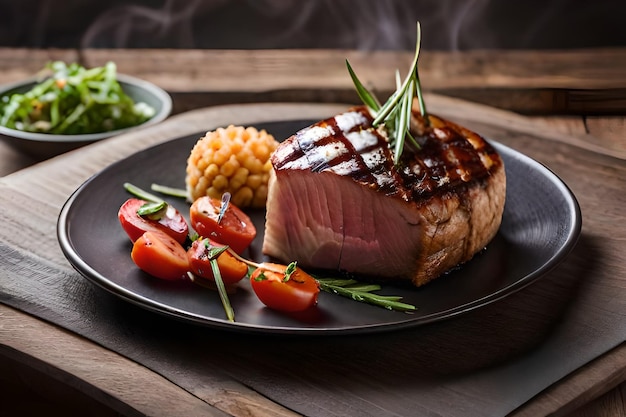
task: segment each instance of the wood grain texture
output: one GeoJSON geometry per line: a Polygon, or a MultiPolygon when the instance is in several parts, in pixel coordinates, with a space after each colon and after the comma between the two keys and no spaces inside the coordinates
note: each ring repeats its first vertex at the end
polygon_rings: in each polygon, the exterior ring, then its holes
{"type": "MultiPolygon", "coordinates": [[[[213,100],[221,101],[204,105],[240,102],[244,99],[259,102],[265,101],[326,102],[353,102],[357,101],[352,83],[346,72],[344,60],[348,59],[363,83],[384,97],[395,89],[395,82],[389,68],[397,68],[402,72],[408,68],[412,58],[412,52],[323,50],[263,51],[174,51],[145,55],[145,61],[139,64],[132,57],[132,52],[119,51],[81,50],[84,61],[92,65],[100,65],[107,59],[113,57],[124,71],[139,71],[142,76],[164,86],[174,94],[185,93],[186,78],[190,78],[195,91],[211,92],[213,100]],[[172,79],[171,74],[181,74],[172,79]],[[181,68],[190,68],[189,73],[181,68]]],[[[626,107],[626,50],[618,49],[562,52],[552,51],[491,51],[447,52],[425,51],[420,55],[420,76],[425,90],[509,110],[532,114],[621,114],[626,107]]]]}
{"type": "Polygon", "coordinates": [[[50,375],[56,380],[85,393],[99,402],[124,415],[171,415],[180,412],[218,416],[223,414],[209,405],[187,393],[176,390],[164,379],[155,374],[149,375],[149,370],[129,361],[124,361],[115,353],[101,349],[94,349],[92,344],[76,336],[70,337],[61,330],[53,328],[25,315],[19,315],[2,305],[2,337],[4,354],[18,361],[24,361],[33,368],[50,375]],[[47,362],[37,361],[30,358],[42,358],[47,362]],[[133,379],[141,383],[132,384],[133,379]],[[87,385],[84,380],[91,381],[87,385]],[[135,405],[130,408],[127,404],[135,405]]]}
{"type": "MultiPolygon", "coordinates": [[[[357,97],[344,65],[347,58],[363,82],[383,96],[396,88],[392,70],[406,71],[412,58],[412,52],[398,51],[300,50],[109,50],[100,49],[44,51],[0,48],[0,70],[2,82],[17,81],[33,74],[49,59],[77,60],[88,66],[101,65],[110,60],[117,62],[119,71],[151,81],[169,91],[180,104],[174,111],[181,112],[194,107],[245,102],[357,102],[357,97]]],[[[509,110],[532,114],[622,114],[626,108],[626,48],[561,51],[486,51],[450,52],[424,51],[420,58],[420,75],[425,90],[509,110]]]]}
{"type": "MultiPolygon", "coordinates": [[[[218,408],[219,386],[233,382],[242,395],[234,402],[244,410],[247,396],[243,387],[251,383],[258,387],[271,375],[288,376],[295,385],[308,384],[312,398],[334,398],[337,409],[350,409],[367,394],[383,408],[401,399],[404,387],[395,378],[406,376],[407,366],[417,374],[432,373],[434,380],[520,360],[548,341],[551,332],[577,334],[567,326],[577,324],[588,330],[593,328],[595,319],[612,310],[605,306],[597,306],[588,294],[622,305],[626,261],[623,244],[626,234],[621,218],[625,172],[624,161],[619,151],[590,148],[580,127],[572,124],[560,131],[550,131],[545,120],[531,119],[453,99],[430,95],[428,99],[431,110],[466,124],[485,134],[517,148],[545,163],[565,180],[579,197],[585,215],[584,238],[569,261],[551,276],[502,304],[492,306],[466,318],[420,329],[418,339],[410,332],[400,332],[386,339],[378,338],[320,341],[315,352],[307,352],[308,341],[282,341],[282,357],[269,357],[260,363],[244,353],[237,338],[231,340],[228,349],[235,357],[224,355],[217,359],[234,379],[219,378],[203,390],[190,391],[197,397],[218,408]],[[309,372],[302,375],[284,374],[284,364],[304,359],[309,372]],[[339,359],[358,348],[365,352],[355,363],[344,363],[339,359]],[[386,345],[411,347],[407,351],[385,354],[386,345]],[[368,353],[382,358],[384,365],[368,364],[368,353]],[[322,371],[325,361],[337,363],[337,369],[322,371]],[[593,272],[595,280],[587,282],[579,278],[593,272]],[[583,136],[570,144],[570,131],[583,136]],[[345,389],[345,396],[338,397],[332,389],[345,389]],[[250,374],[250,369],[256,369],[259,374],[250,374]]],[[[46,273],[72,273],[54,240],[54,217],[49,213],[58,210],[69,194],[90,175],[114,161],[151,144],[229,122],[240,123],[273,119],[277,113],[283,118],[321,118],[342,109],[345,105],[323,106],[274,104],[263,106],[232,106],[199,110],[175,117],[160,126],[103,142],[0,179],[1,195],[9,197],[2,238],[4,243],[32,261],[32,265],[8,265],[6,271],[29,270],[42,276],[41,285],[46,286],[46,273]],[[50,235],[41,252],[33,256],[24,242],[50,235]]],[[[526,404],[537,415],[567,411],[594,398],[623,379],[623,373],[606,373],[607,363],[592,365],[576,379],[565,378],[553,391],[526,404]]],[[[108,392],[114,389],[99,379],[96,370],[71,369],[72,373],[83,373],[86,382],[108,392]]],[[[16,327],[2,335],[3,344],[22,342],[16,327]]],[[[608,356],[610,366],[623,370],[623,356],[620,350],[608,356]]],[[[271,352],[275,347],[274,342],[255,339],[258,352],[271,352]]],[[[429,407],[405,398],[408,404],[425,410],[429,407]]],[[[461,397],[461,393],[447,392],[448,401],[461,397]]],[[[503,394],[493,391],[494,399],[483,399],[487,404],[503,394]]],[[[261,403],[257,392],[251,402],[261,403]]],[[[34,295],[29,301],[36,305],[38,298],[34,295]]],[[[47,352],[34,352],[44,357],[47,352]]]]}
{"type": "MultiPolygon", "coordinates": [[[[195,392],[186,391],[154,372],[109,350],[100,347],[81,337],[43,322],[0,304],[0,318],[3,324],[0,334],[2,355],[22,364],[27,369],[47,375],[52,380],[71,389],[50,392],[50,385],[42,386],[27,380],[28,386],[42,397],[53,401],[55,394],[70,399],[75,391],[84,394],[86,398],[71,410],[91,414],[90,410],[97,404],[101,405],[103,415],[146,416],[170,416],[174,415],[197,416],[290,416],[294,414],[254,393],[231,380],[215,381],[210,385],[197,387],[195,392]]],[[[24,415],[38,409],[18,409],[14,411],[24,415]]],[[[9,406],[18,408],[24,406],[10,402],[9,406]]]]}
{"type": "Polygon", "coordinates": [[[626,384],[623,384],[615,389],[610,391],[591,403],[583,406],[571,413],[570,417],[626,417],[626,406],[624,405],[626,396],[626,384]]]}
{"type": "Polygon", "coordinates": [[[67,62],[78,62],[79,58],[79,54],[76,50],[68,49],[50,49],[0,48],[0,84],[5,84],[22,81],[24,79],[36,76],[45,66],[49,61],[60,60],[67,62]]]}

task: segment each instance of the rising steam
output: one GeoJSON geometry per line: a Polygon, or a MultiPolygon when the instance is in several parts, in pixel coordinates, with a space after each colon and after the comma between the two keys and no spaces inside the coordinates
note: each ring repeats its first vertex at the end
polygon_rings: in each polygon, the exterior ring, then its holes
{"type": "Polygon", "coordinates": [[[329,48],[413,50],[415,40],[414,22],[420,21],[425,35],[422,44],[423,49],[523,48],[564,47],[578,46],[582,42],[593,43],[593,36],[606,36],[615,41],[624,40],[624,32],[615,17],[623,15],[623,7],[610,0],[580,3],[570,0],[512,2],[507,0],[219,0],[164,0],[158,8],[149,0],[135,0],[131,2],[115,2],[95,19],[82,34],[80,47],[106,47],[125,48],[148,47],[234,49],[329,48]],[[609,23],[599,23],[595,31],[581,32],[577,23],[584,22],[587,26],[597,18],[613,18],[609,23]]]}

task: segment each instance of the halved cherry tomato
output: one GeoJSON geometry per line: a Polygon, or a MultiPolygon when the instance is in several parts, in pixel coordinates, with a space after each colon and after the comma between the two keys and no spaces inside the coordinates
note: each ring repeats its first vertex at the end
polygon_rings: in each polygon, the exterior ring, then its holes
{"type": "Polygon", "coordinates": [[[160,231],[147,231],[135,241],[131,254],[131,258],[138,267],[149,274],[158,278],[170,280],[186,279],[189,268],[189,264],[186,252],[182,245],[170,236],[160,231]]]}
{"type": "Polygon", "coordinates": [[[137,210],[143,205],[147,203],[147,201],[135,198],[130,198],[121,206],[118,212],[118,218],[123,228],[133,243],[147,231],[161,231],[171,236],[179,243],[184,243],[188,235],[188,225],[185,219],[175,207],[168,205],[166,212],[160,219],[154,220],[138,215],[137,210]]]}
{"type": "Polygon", "coordinates": [[[219,223],[218,219],[221,207],[221,200],[206,196],[195,200],[190,209],[190,215],[191,225],[200,236],[209,238],[215,241],[228,246],[240,255],[250,244],[256,235],[256,229],[250,218],[240,209],[231,203],[228,207],[219,223]]]}
{"type": "Polygon", "coordinates": [[[251,274],[250,281],[253,289],[260,301],[269,308],[285,312],[294,312],[303,311],[315,305],[320,291],[317,281],[311,276],[299,268],[295,269],[288,278],[286,276],[287,266],[278,264],[268,263],[264,263],[251,274]]]}
{"type": "MultiPolygon", "coordinates": [[[[213,281],[215,280],[209,257],[209,247],[223,247],[223,245],[213,242],[206,238],[202,238],[193,242],[187,253],[190,271],[199,276],[213,281]]],[[[236,258],[226,250],[217,257],[217,262],[222,280],[226,286],[239,282],[248,273],[248,268],[246,264],[236,258]]]]}

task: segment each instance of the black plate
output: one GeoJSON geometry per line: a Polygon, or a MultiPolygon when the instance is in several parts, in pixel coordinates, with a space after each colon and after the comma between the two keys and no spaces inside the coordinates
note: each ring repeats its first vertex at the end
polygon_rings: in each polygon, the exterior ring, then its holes
{"type": "MultiPolygon", "coordinates": [[[[541,164],[501,144],[494,143],[505,163],[507,178],[507,197],[502,225],[498,234],[485,251],[457,270],[421,288],[384,287],[382,293],[404,296],[404,301],[417,306],[417,311],[411,314],[386,310],[322,292],[317,308],[303,316],[289,316],[266,309],[257,299],[245,279],[236,293],[230,297],[236,316],[235,324],[227,321],[217,293],[186,282],[172,283],[149,277],[135,267],[130,257],[131,244],[117,220],[117,210],[129,196],[122,186],[125,181],[148,190],[152,182],[177,187],[184,187],[186,160],[192,147],[201,134],[176,139],[135,154],[108,167],[84,183],[68,200],[60,213],[57,232],[62,250],[74,268],[92,282],[120,297],[150,310],[208,326],[243,331],[308,334],[328,334],[382,331],[423,324],[454,316],[495,301],[520,289],[542,276],[564,258],[574,245],[581,230],[580,209],[574,196],[561,180],[541,164]]],[[[304,120],[258,124],[281,139],[312,123],[304,120]]],[[[259,234],[250,250],[250,257],[257,260],[262,258],[260,251],[263,235],[264,211],[251,212],[259,234]]],[[[183,213],[188,213],[188,203],[174,198],[168,200],[183,213]]]]}

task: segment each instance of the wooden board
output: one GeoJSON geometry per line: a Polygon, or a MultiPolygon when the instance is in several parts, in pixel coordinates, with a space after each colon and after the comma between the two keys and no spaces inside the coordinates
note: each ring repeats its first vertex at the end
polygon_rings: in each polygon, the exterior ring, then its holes
{"type": "MultiPolygon", "coordinates": [[[[41,331],[52,346],[83,346],[75,335],[33,322],[20,327],[22,314],[11,309],[0,310],[12,325],[0,328],[1,345],[45,360],[106,393],[102,398],[113,408],[125,404],[148,414],[167,415],[167,408],[147,408],[143,390],[119,392],[119,379],[132,384],[145,378],[153,386],[164,384],[174,401],[185,401],[189,393],[217,410],[239,415],[251,404],[264,404],[269,413],[288,413],[285,407],[311,411],[301,393],[324,399],[320,405],[327,414],[351,409],[354,413],[373,411],[362,408],[365,397],[383,411],[397,410],[395,401],[413,401],[414,395],[441,390],[439,408],[426,404],[428,396],[419,397],[431,413],[451,411],[469,416],[492,408],[502,410],[498,400],[508,402],[519,388],[490,385],[491,372],[526,364],[558,370],[562,378],[543,396],[541,382],[537,382],[537,397],[510,410],[525,415],[563,412],[619,383],[624,378],[623,329],[613,321],[624,322],[624,244],[626,232],[621,219],[625,171],[623,151],[590,145],[584,133],[576,137],[547,130],[543,122],[440,96],[428,96],[431,111],[445,115],[529,154],[557,172],[579,196],[584,215],[583,239],[568,261],[550,276],[509,299],[465,317],[410,332],[399,332],[385,338],[343,339],[312,341],[256,339],[251,347],[247,339],[192,328],[161,320],[156,331],[151,315],[104,295],[87,304],[75,297],[96,292],[70,269],[54,240],[56,214],[67,197],[85,179],[113,161],[154,143],[228,123],[247,123],[282,118],[321,118],[346,107],[339,105],[269,105],[229,106],[200,110],[174,117],[158,127],[113,139],[18,172],[0,180],[0,190],[5,208],[0,216],[6,226],[0,233],[5,262],[0,278],[4,304],[21,302],[21,308],[65,326],[118,352],[113,354],[95,345],[92,360],[84,360],[84,349],[73,349],[77,362],[38,345],[30,349],[28,340],[41,331]],[[607,355],[585,368],[567,370],[560,362],[541,362],[565,351],[593,359],[607,355]],[[68,296],[51,305],[43,302],[45,288],[66,288],[68,296]],[[282,366],[300,359],[313,374],[300,374],[282,366]],[[20,293],[18,278],[34,277],[28,297],[20,293]],[[125,373],[125,356],[148,367],[125,373]],[[258,362],[248,351],[269,354],[279,347],[280,357],[267,356],[258,362]],[[446,389],[446,384],[460,380],[468,382],[463,391],[446,389]],[[371,374],[380,370],[378,354],[388,361],[382,375],[371,374]],[[228,348],[228,356],[214,349],[215,339],[228,348]],[[488,396],[467,387],[490,387],[488,396]],[[166,353],[187,352],[192,358],[172,357],[166,353]],[[270,382],[293,384],[288,392],[270,382]],[[237,393],[224,403],[224,389],[237,393]],[[405,347],[390,355],[383,348],[405,347]],[[43,242],[33,254],[31,241],[43,242]],[[216,354],[217,358],[201,357],[201,351],[216,354]],[[115,338],[102,340],[103,329],[115,338]],[[612,340],[603,345],[601,335],[612,340]],[[580,342],[573,351],[572,339],[580,342]]],[[[148,401],[159,401],[158,395],[148,401]]]]}
{"type": "MultiPolygon", "coordinates": [[[[395,88],[393,70],[407,71],[413,56],[413,51],[279,50],[198,50],[128,49],[40,50],[0,48],[0,82],[17,81],[35,74],[48,60],[61,59],[70,62],[77,61],[87,66],[99,66],[110,60],[116,62],[119,71],[153,82],[171,93],[177,104],[174,109],[177,113],[204,106],[250,102],[356,102],[357,98],[344,62],[347,58],[363,82],[383,97],[395,88]]],[[[626,109],[626,48],[558,51],[509,51],[497,50],[453,52],[423,51],[420,58],[420,77],[425,90],[499,108],[530,114],[573,114],[589,116],[595,114],[623,114],[626,109]]]]}

